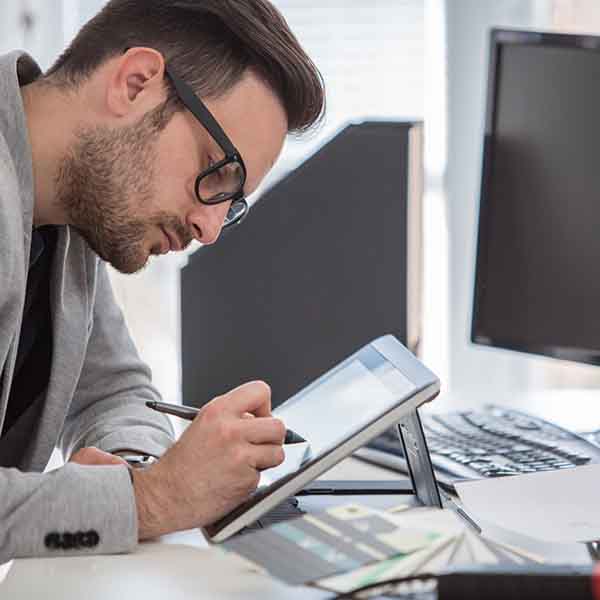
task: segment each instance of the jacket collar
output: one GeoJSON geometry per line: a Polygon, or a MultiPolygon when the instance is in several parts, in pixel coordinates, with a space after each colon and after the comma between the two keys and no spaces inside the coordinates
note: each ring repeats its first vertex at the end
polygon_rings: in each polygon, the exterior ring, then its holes
{"type": "Polygon", "coordinates": [[[27,122],[20,87],[33,82],[41,75],[41,69],[29,55],[19,51],[0,56],[0,122],[0,132],[6,141],[11,154],[12,161],[19,184],[24,222],[24,247],[26,262],[28,262],[34,203],[34,183],[31,146],[29,142],[27,122]]]}

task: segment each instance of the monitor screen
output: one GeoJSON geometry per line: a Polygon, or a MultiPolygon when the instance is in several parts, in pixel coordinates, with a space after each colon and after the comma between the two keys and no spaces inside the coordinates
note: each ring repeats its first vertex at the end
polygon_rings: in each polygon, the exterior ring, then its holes
{"type": "Polygon", "coordinates": [[[600,37],[495,30],[492,34],[487,120],[486,125],[472,335],[473,342],[593,363],[600,363],[600,277],[597,272],[600,256],[600,162],[598,156],[600,137],[600,37]]]}

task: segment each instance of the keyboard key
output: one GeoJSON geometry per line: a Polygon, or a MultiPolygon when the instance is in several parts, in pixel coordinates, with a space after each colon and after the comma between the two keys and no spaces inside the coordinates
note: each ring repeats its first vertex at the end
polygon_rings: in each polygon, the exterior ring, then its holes
{"type": "Polygon", "coordinates": [[[525,452],[531,449],[531,447],[527,445],[520,444],[513,446],[513,451],[516,452],[525,452]]]}
{"type": "Polygon", "coordinates": [[[469,463],[468,466],[478,471],[490,470],[489,469],[491,463],[487,462],[474,462],[476,461],[469,463]]]}
{"type": "Polygon", "coordinates": [[[439,449],[437,453],[442,455],[449,456],[458,452],[458,448],[452,447],[445,447],[447,448],[439,449]]]}
{"type": "Polygon", "coordinates": [[[540,430],[541,428],[540,424],[532,420],[526,419],[516,419],[513,421],[515,426],[521,429],[532,430],[540,430]]]}
{"type": "Polygon", "coordinates": [[[471,455],[477,456],[477,455],[481,456],[487,454],[487,450],[483,448],[477,447],[471,447],[469,451],[471,455]]]}
{"type": "Polygon", "coordinates": [[[485,477],[498,477],[514,475],[518,474],[518,472],[514,470],[489,470],[491,471],[486,471],[482,473],[485,477]]]}
{"type": "Polygon", "coordinates": [[[580,455],[573,459],[573,462],[578,465],[580,464],[584,464],[590,461],[591,459],[592,458],[588,456],[584,456],[580,455]]]}

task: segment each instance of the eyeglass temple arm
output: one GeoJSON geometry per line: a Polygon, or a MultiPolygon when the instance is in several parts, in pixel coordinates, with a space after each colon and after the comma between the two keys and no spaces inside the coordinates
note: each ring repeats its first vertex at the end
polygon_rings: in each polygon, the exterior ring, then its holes
{"type": "Polygon", "coordinates": [[[180,98],[188,109],[206,128],[210,134],[225,152],[229,156],[234,156],[239,157],[239,153],[225,134],[223,130],[203,103],[194,93],[190,87],[176,74],[173,71],[168,65],[165,65],[165,71],[173,83],[180,98]]]}

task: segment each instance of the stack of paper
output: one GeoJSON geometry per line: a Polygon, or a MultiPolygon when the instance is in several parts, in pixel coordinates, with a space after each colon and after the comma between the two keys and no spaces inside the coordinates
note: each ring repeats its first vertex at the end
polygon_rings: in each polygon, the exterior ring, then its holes
{"type": "Polygon", "coordinates": [[[347,592],[359,587],[395,578],[424,573],[435,573],[454,565],[479,564],[522,564],[533,559],[517,549],[505,547],[483,539],[453,511],[444,509],[420,508],[407,510],[405,506],[386,512],[355,504],[348,504],[272,526],[260,531],[232,538],[225,546],[263,568],[273,575],[291,584],[312,584],[337,592],[347,592]]]}
{"type": "Polygon", "coordinates": [[[600,478],[600,464],[591,464],[573,468],[464,482],[456,484],[457,491],[466,508],[480,520],[497,525],[507,530],[512,530],[535,539],[556,543],[588,542],[600,539],[600,516],[596,495],[600,478]]]}
{"type": "Polygon", "coordinates": [[[519,549],[502,545],[483,538],[459,516],[454,511],[446,509],[420,508],[406,510],[403,508],[389,512],[400,533],[406,526],[423,531],[436,532],[439,541],[410,554],[401,554],[375,564],[368,565],[349,572],[317,581],[315,585],[337,592],[348,592],[362,586],[378,583],[394,578],[400,578],[420,574],[434,574],[452,567],[471,564],[495,565],[500,564],[521,564],[538,561],[537,557],[528,554],[519,549]]]}

